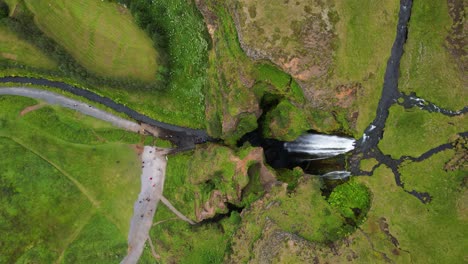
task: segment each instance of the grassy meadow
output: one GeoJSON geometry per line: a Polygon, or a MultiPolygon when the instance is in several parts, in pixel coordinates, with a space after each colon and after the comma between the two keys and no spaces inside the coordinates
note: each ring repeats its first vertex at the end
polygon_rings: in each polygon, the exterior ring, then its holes
{"type": "Polygon", "coordinates": [[[398,159],[402,156],[411,156],[416,157],[431,149],[443,144],[448,143],[453,139],[455,135],[468,130],[468,125],[466,116],[448,117],[438,113],[430,113],[417,108],[405,109],[399,105],[395,105],[390,108],[390,114],[387,121],[383,139],[379,143],[379,148],[386,154],[398,159]]]}
{"type": "Polygon", "coordinates": [[[37,48],[29,43],[22,40],[14,33],[9,30],[4,24],[0,22],[0,63],[3,61],[12,63],[20,65],[26,65],[30,67],[37,68],[47,69],[51,70],[58,66],[56,63],[44,54],[37,48]]]}
{"type": "MultiPolygon", "coordinates": [[[[463,187],[463,180],[466,176],[466,170],[450,171],[444,170],[444,165],[453,154],[452,150],[440,153],[421,163],[405,163],[400,170],[407,190],[416,190],[422,192],[429,192],[432,197],[431,203],[424,204],[395,185],[392,172],[384,167],[379,168],[372,177],[362,177],[357,180],[369,186],[372,191],[373,202],[366,221],[361,228],[373,246],[389,258],[397,263],[409,263],[414,260],[420,263],[458,263],[466,255],[464,250],[467,242],[465,234],[468,229],[465,201],[466,203],[466,186],[463,187]],[[390,236],[381,229],[383,218],[388,224],[388,231],[396,240],[396,244],[392,244],[390,236]]],[[[372,258],[372,251],[369,259],[381,263],[386,263],[385,259],[380,253],[372,258]]],[[[354,246],[353,250],[364,251],[365,247],[359,248],[354,246]]]]}
{"type": "Polygon", "coordinates": [[[128,77],[144,81],[155,81],[158,64],[158,55],[152,44],[151,39],[133,22],[133,18],[128,10],[119,5],[105,1],[80,0],[76,1],[65,0],[53,1],[33,1],[25,0],[26,7],[34,14],[34,20],[41,30],[63,47],[82,65],[95,74],[107,77],[128,77]]]}
{"type": "Polygon", "coordinates": [[[375,111],[382,91],[383,81],[386,65],[396,33],[397,16],[399,9],[399,1],[393,1],[380,2],[369,0],[361,1],[355,0],[348,1],[336,1],[336,8],[339,16],[339,20],[337,24],[338,47],[334,59],[334,77],[329,81],[335,85],[352,81],[362,83],[362,89],[358,92],[357,103],[359,114],[356,125],[355,134],[359,137],[367,126],[375,118],[375,111]]]}
{"type": "Polygon", "coordinates": [[[126,254],[126,239],[135,198],[139,191],[139,162],[135,150],[128,144],[136,144],[142,141],[140,136],[112,128],[109,124],[82,115],[70,110],[45,105],[36,110],[21,114],[25,108],[40,103],[33,99],[13,96],[0,96],[0,137],[1,161],[0,184],[5,193],[2,197],[4,209],[0,219],[1,233],[7,235],[0,237],[1,251],[1,262],[25,262],[36,261],[48,263],[57,261],[61,263],[97,261],[101,263],[113,263],[120,260],[126,254]]]}
{"type": "Polygon", "coordinates": [[[449,52],[446,38],[450,31],[452,20],[448,12],[447,1],[439,0],[435,1],[415,1],[413,4],[412,15],[409,24],[408,40],[406,44],[401,64],[401,77],[399,81],[399,86],[401,91],[406,93],[415,92],[418,96],[434,103],[440,107],[455,110],[459,110],[466,106],[468,93],[466,78],[466,73],[461,70],[457,65],[454,57],[449,52]],[[426,15],[431,12],[431,16],[426,15]]]}

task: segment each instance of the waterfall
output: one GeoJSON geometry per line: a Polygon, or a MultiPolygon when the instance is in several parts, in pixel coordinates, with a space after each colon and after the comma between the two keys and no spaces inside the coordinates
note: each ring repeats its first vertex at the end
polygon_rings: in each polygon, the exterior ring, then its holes
{"type": "Polygon", "coordinates": [[[341,180],[351,176],[351,173],[347,171],[334,171],[327,173],[320,176],[322,178],[326,178],[332,180],[336,180],[340,179],[341,180]]]}
{"type": "Polygon", "coordinates": [[[284,147],[288,152],[297,153],[307,154],[312,156],[316,159],[324,159],[343,154],[354,149],[355,140],[351,138],[335,136],[333,135],[311,134],[306,134],[301,136],[294,141],[284,143],[284,147]]]}

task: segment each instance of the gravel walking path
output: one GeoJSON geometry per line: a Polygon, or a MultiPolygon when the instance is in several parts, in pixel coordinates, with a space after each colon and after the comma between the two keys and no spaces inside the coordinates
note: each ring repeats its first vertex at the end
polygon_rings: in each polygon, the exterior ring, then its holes
{"type": "Polygon", "coordinates": [[[0,88],[0,95],[14,95],[44,100],[50,104],[61,105],[61,106],[75,110],[87,115],[112,123],[113,125],[123,129],[138,133],[142,130],[139,124],[122,118],[94,107],[85,103],[72,99],[66,97],[56,93],[44,90],[35,89],[31,88],[19,87],[8,87],[4,88],[0,88]]]}

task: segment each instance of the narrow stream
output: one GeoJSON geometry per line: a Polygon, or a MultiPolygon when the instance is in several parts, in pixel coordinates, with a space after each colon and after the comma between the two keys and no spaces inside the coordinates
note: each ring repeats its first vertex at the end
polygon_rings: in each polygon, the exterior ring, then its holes
{"type": "MultiPolygon", "coordinates": [[[[175,144],[182,148],[190,148],[194,146],[194,144],[203,143],[212,140],[204,130],[192,129],[174,125],[158,121],[140,113],[122,104],[120,104],[107,97],[101,96],[91,91],[74,86],[61,82],[48,80],[43,78],[23,77],[0,77],[0,83],[7,83],[30,84],[52,87],[60,89],[85,98],[92,101],[106,106],[118,112],[125,114],[138,122],[148,124],[157,128],[170,140],[175,144]]],[[[156,101],[154,105],[158,105],[156,101]]]]}

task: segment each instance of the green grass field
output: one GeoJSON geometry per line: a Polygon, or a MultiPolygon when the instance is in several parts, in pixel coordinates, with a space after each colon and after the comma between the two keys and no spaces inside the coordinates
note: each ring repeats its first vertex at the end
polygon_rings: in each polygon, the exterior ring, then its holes
{"type": "Polygon", "coordinates": [[[385,3],[370,0],[362,1],[350,0],[352,1],[336,1],[336,8],[340,18],[337,24],[338,48],[335,57],[334,65],[336,76],[330,81],[336,85],[353,81],[362,83],[363,89],[359,91],[357,102],[359,114],[356,126],[356,136],[361,135],[364,130],[373,119],[375,115],[375,110],[380,97],[383,84],[383,78],[386,66],[387,60],[389,56],[396,32],[396,27],[399,5],[399,1],[386,1],[385,3]]]}
{"type": "Polygon", "coordinates": [[[120,260],[126,254],[126,239],[134,202],[139,190],[139,163],[136,153],[129,143],[135,144],[141,142],[140,136],[115,129],[108,124],[58,107],[45,106],[22,116],[20,112],[27,107],[38,103],[36,100],[13,96],[0,96],[0,135],[1,161],[0,184],[5,193],[2,197],[4,209],[0,219],[0,227],[2,234],[10,234],[0,238],[2,247],[1,262],[25,262],[36,261],[48,263],[58,260],[68,263],[93,260],[102,263],[113,263],[120,260]]]}
{"type": "Polygon", "coordinates": [[[361,177],[357,179],[369,186],[373,194],[373,199],[367,222],[363,224],[362,229],[367,235],[368,242],[364,241],[361,247],[352,247],[359,253],[367,248],[370,259],[375,263],[386,263],[385,259],[378,254],[373,256],[369,248],[369,243],[373,243],[374,248],[384,253],[391,259],[397,263],[409,263],[413,260],[422,263],[457,263],[466,256],[465,250],[467,242],[465,234],[468,229],[468,223],[466,215],[466,186],[463,187],[463,180],[466,176],[466,171],[444,171],[444,164],[453,154],[453,150],[440,153],[421,163],[406,163],[400,169],[405,186],[409,190],[415,189],[420,192],[429,192],[432,197],[431,203],[424,204],[395,185],[392,172],[386,168],[379,168],[373,177],[361,177]],[[398,247],[392,244],[389,236],[384,233],[379,227],[382,218],[387,219],[389,233],[394,236],[398,242],[398,247]]]}
{"type": "Polygon", "coordinates": [[[405,51],[402,58],[401,67],[401,77],[399,81],[400,90],[407,93],[412,92],[416,92],[421,97],[436,104],[440,107],[454,110],[458,110],[466,106],[468,93],[466,81],[466,74],[458,68],[454,58],[447,49],[446,37],[452,24],[452,19],[449,15],[447,5],[447,1],[439,0],[432,1],[417,1],[413,4],[412,15],[409,24],[408,40],[405,46],[405,51]],[[429,12],[432,16],[426,16],[429,12]]]}
{"type": "Polygon", "coordinates": [[[443,144],[448,143],[457,134],[468,130],[468,124],[466,121],[466,116],[449,117],[436,113],[428,113],[417,108],[413,108],[406,110],[400,106],[394,106],[390,108],[390,114],[387,121],[383,139],[379,142],[379,148],[386,154],[388,154],[395,158],[398,158],[404,155],[416,157],[433,148],[443,144]]]}
{"type": "Polygon", "coordinates": [[[133,19],[128,10],[119,5],[105,1],[80,0],[76,1],[65,0],[53,1],[33,1],[25,0],[26,6],[34,15],[36,24],[49,36],[62,46],[81,64],[93,73],[106,77],[128,77],[143,81],[155,81],[158,64],[158,55],[150,39],[132,20],[133,19]]]}
{"type": "Polygon", "coordinates": [[[57,65],[54,61],[49,58],[38,49],[32,45],[20,39],[12,32],[5,26],[0,22],[0,62],[5,61],[12,62],[16,64],[25,65],[36,68],[49,69],[54,69],[57,65]]]}

